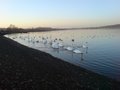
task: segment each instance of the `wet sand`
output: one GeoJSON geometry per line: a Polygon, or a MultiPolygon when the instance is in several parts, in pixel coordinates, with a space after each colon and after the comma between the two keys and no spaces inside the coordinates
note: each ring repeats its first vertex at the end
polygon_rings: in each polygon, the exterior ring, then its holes
{"type": "Polygon", "coordinates": [[[36,50],[29,48],[9,39],[2,36],[0,36],[0,90],[120,90],[120,82],[114,80],[97,74],[87,70],[73,65],[69,63],[65,62],[50,55],[46,53],[36,50]]]}

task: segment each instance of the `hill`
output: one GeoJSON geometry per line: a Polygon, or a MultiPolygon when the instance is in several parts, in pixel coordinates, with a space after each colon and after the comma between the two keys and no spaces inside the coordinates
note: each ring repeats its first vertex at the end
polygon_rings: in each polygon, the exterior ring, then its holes
{"type": "Polygon", "coordinates": [[[120,24],[116,24],[112,25],[109,25],[96,27],[91,27],[79,28],[80,29],[120,29],[120,24]]]}

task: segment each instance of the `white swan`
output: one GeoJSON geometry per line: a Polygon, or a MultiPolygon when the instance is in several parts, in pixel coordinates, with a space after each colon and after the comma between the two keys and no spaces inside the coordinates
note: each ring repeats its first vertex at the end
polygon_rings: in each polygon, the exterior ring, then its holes
{"type": "Polygon", "coordinates": [[[60,47],[63,47],[63,44],[62,43],[58,43],[59,48],[60,47]]]}
{"type": "Polygon", "coordinates": [[[57,42],[52,42],[52,48],[57,49],[59,48],[59,46],[57,42]]]}
{"type": "MultiPolygon", "coordinates": [[[[72,46],[65,47],[65,49],[69,51],[73,51],[74,50],[73,45],[73,43],[72,46]]],[[[76,41],[73,39],[72,39],[72,42],[76,41]]]]}
{"type": "Polygon", "coordinates": [[[84,43],[87,45],[82,45],[82,48],[88,48],[88,44],[87,46],[88,42],[84,43]]]}
{"type": "Polygon", "coordinates": [[[67,47],[66,46],[66,50],[71,51],[73,50],[73,47],[69,47],[71,46],[67,47]]]}
{"type": "Polygon", "coordinates": [[[47,40],[45,38],[42,42],[45,44],[47,44],[47,40]]]}
{"type": "Polygon", "coordinates": [[[87,46],[83,45],[82,44],[82,48],[87,48],[87,46]]]}
{"type": "Polygon", "coordinates": [[[73,49],[73,52],[78,54],[82,54],[82,53],[79,49],[75,49],[74,51],[73,49]]]}

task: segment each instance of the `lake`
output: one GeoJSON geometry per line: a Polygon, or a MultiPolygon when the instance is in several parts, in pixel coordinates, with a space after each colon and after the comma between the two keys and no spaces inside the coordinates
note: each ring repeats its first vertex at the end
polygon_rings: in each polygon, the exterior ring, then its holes
{"type": "Polygon", "coordinates": [[[90,30],[86,29],[88,30],[65,30],[42,32],[37,32],[23,33],[6,35],[6,37],[7,37],[29,47],[46,52],[50,54],[55,57],[59,58],[65,61],[73,64],[77,66],[82,67],[89,70],[97,73],[120,81],[120,30],[114,29],[116,30],[111,29],[103,30],[104,29],[100,29],[94,30],[96,29],[90,30]],[[57,47],[55,48],[51,45],[53,45],[53,43],[61,44],[57,49],[57,47]],[[81,52],[82,53],[75,53],[74,50],[77,50],[81,52]],[[72,50],[68,50],[67,47],[72,48],[72,50]]]}

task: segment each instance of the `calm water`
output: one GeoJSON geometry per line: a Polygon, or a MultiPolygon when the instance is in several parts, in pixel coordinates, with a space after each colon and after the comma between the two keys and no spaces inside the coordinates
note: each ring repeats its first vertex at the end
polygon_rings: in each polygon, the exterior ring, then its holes
{"type": "Polygon", "coordinates": [[[16,34],[6,35],[6,37],[8,37],[20,43],[33,48],[49,53],[54,56],[59,58],[63,59],[63,60],[73,64],[84,68],[95,72],[115,79],[120,81],[120,30],[68,30],[66,31],[58,31],[44,32],[40,32],[16,34]],[[71,51],[66,50],[62,47],[58,49],[53,49],[50,44],[49,42],[54,40],[57,39],[56,41],[61,43],[65,46],[63,47],[69,47],[80,48],[81,52],[83,52],[83,55],[74,53],[71,51]],[[81,48],[81,45],[85,45],[89,47],[87,48],[81,48]],[[47,43],[46,41],[45,43],[43,39],[47,40],[47,43]],[[74,41],[71,40],[74,39],[74,41]],[[87,44],[85,43],[88,42],[87,44]]]}

